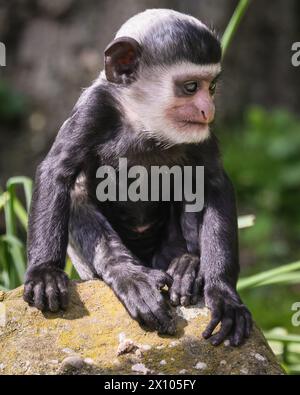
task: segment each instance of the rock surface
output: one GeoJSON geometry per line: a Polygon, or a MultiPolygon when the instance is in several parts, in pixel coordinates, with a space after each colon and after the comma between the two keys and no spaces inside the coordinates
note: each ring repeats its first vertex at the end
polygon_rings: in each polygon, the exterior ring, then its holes
{"type": "Polygon", "coordinates": [[[175,336],[160,336],[155,332],[146,331],[133,321],[109,288],[100,281],[89,281],[82,283],[71,283],[71,301],[68,311],[55,314],[51,313],[42,313],[24,303],[22,299],[22,287],[7,293],[1,293],[0,298],[1,315],[0,330],[0,374],[165,374],[282,374],[282,371],[259,329],[255,328],[250,339],[241,348],[233,348],[226,344],[215,348],[199,336],[209,321],[209,312],[205,307],[177,308],[178,330],[175,336]]]}

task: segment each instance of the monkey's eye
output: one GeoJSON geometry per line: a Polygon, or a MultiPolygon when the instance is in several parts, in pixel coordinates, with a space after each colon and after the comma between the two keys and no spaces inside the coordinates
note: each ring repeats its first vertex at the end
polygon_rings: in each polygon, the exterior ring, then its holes
{"type": "Polygon", "coordinates": [[[198,83],[195,81],[188,81],[184,83],[183,88],[185,94],[189,94],[189,95],[193,94],[197,91],[198,87],[198,83]]]}
{"type": "Polygon", "coordinates": [[[209,87],[210,94],[213,95],[215,93],[216,87],[216,82],[212,82],[209,87]]]}

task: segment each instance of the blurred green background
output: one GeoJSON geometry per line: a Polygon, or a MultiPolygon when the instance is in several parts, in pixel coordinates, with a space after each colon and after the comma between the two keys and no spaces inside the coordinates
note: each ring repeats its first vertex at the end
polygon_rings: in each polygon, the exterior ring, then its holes
{"type": "MultiPolygon", "coordinates": [[[[292,324],[293,304],[300,301],[300,116],[300,69],[291,65],[291,47],[293,42],[300,41],[300,2],[296,0],[253,0],[245,11],[243,18],[234,20],[227,30],[229,36],[237,29],[224,57],[224,76],[219,88],[217,100],[218,110],[215,131],[220,139],[225,166],[236,188],[241,227],[240,234],[241,278],[239,285],[242,296],[257,322],[263,329],[279,359],[289,373],[300,373],[300,327],[292,324]]],[[[91,0],[86,1],[72,0],[30,0],[26,1],[13,0],[0,3],[0,41],[5,43],[7,50],[6,66],[0,68],[0,288],[11,289],[22,283],[26,264],[25,251],[28,209],[30,202],[34,170],[49,148],[58,129],[79,96],[82,87],[87,86],[97,75],[102,66],[102,51],[122,22],[135,13],[146,8],[161,7],[172,8],[195,15],[210,25],[214,25],[222,36],[237,5],[246,5],[247,1],[224,0],[174,1],[121,1],[91,0]]],[[[72,277],[76,275],[69,261],[66,270],[72,277]]]]}

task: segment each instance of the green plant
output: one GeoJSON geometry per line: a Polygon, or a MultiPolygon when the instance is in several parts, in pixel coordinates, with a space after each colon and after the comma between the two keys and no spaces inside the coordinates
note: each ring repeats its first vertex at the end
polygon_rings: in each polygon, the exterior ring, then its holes
{"type": "Polygon", "coordinates": [[[27,212],[30,206],[32,191],[32,181],[25,177],[15,177],[9,179],[6,185],[7,190],[0,195],[0,209],[4,210],[5,224],[5,233],[0,236],[0,287],[3,289],[10,289],[14,288],[22,283],[26,267],[26,260],[24,235],[22,239],[21,235],[27,232],[27,212]],[[23,186],[25,197],[26,209],[17,196],[16,189],[19,185],[23,186]]]}
{"type": "Polygon", "coordinates": [[[250,0],[240,0],[228,24],[224,33],[223,34],[221,42],[222,46],[222,56],[224,59],[225,53],[226,53],[239,25],[250,3],[250,0]]]}
{"type": "Polygon", "coordinates": [[[300,212],[299,208],[300,194],[299,184],[300,176],[300,164],[299,160],[300,144],[300,119],[283,110],[267,111],[259,107],[252,107],[246,110],[242,124],[227,125],[228,129],[219,133],[222,141],[225,167],[236,186],[238,199],[244,210],[254,210],[257,219],[255,228],[249,228],[242,235],[242,244],[251,250],[255,244],[255,257],[262,262],[269,261],[279,261],[283,262],[291,258],[296,260],[300,253],[298,238],[300,231],[300,212]]]}
{"type": "MultiPolygon", "coordinates": [[[[28,222],[28,214],[31,201],[32,191],[32,180],[26,177],[13,177],[8,180],[6,186],[6,190],[0,194],[0,214],[2,210],[4,215],[5,227],[4,234],[0,234],[0,289],[5,290],[12,289],[22,284],[24,280],[24,275],[26,268],[26,238],[28,222]],[[17,195],[17,189],[21,187],[23,189],[25,204],[23,204],[17,195]]],[[[72,265],[71,261],[67,259],[65,272],[72,278],[77,278],[77,275],[72,265]]]]}
{"type": "MultiPolygon", "coordinates": [[[[288,331],[284,328],[276,328],[264,332],[265,336],[273,350],[282,364],[282,365],[288,373],[296,374],[300,374],[300,335],[288,333],[288,331]]],[[[238,283],[238,290],[243,291],[257,287],[277,284],[278,285],[282,284],[286,285],[291,284],[300,284],[300,261],[281,266],[274,269],[264,271],[254,275],[245,278],[241,278],[238,283]]]]}

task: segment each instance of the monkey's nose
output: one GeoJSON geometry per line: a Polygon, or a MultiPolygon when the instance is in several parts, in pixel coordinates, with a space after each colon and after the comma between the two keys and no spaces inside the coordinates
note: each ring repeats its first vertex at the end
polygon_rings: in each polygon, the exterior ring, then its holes
{"type": "Polygon", "coordinates": [[[215,108],[213,100],[207,92],[203,90],[201,90],[195,95],[193,103],[196,108],[198,121],[201,123],[209,124],[213,121],[215,113],[215,108]]]}
{"type": "Polygon", "coordinates": [[[203,102],[203,101],[200,103],[198,103],[198,114],[199,122],[203,123],[208,124],[212,122],[214,118],[215,110],[213,103],[207,102],[203,102]]]}

